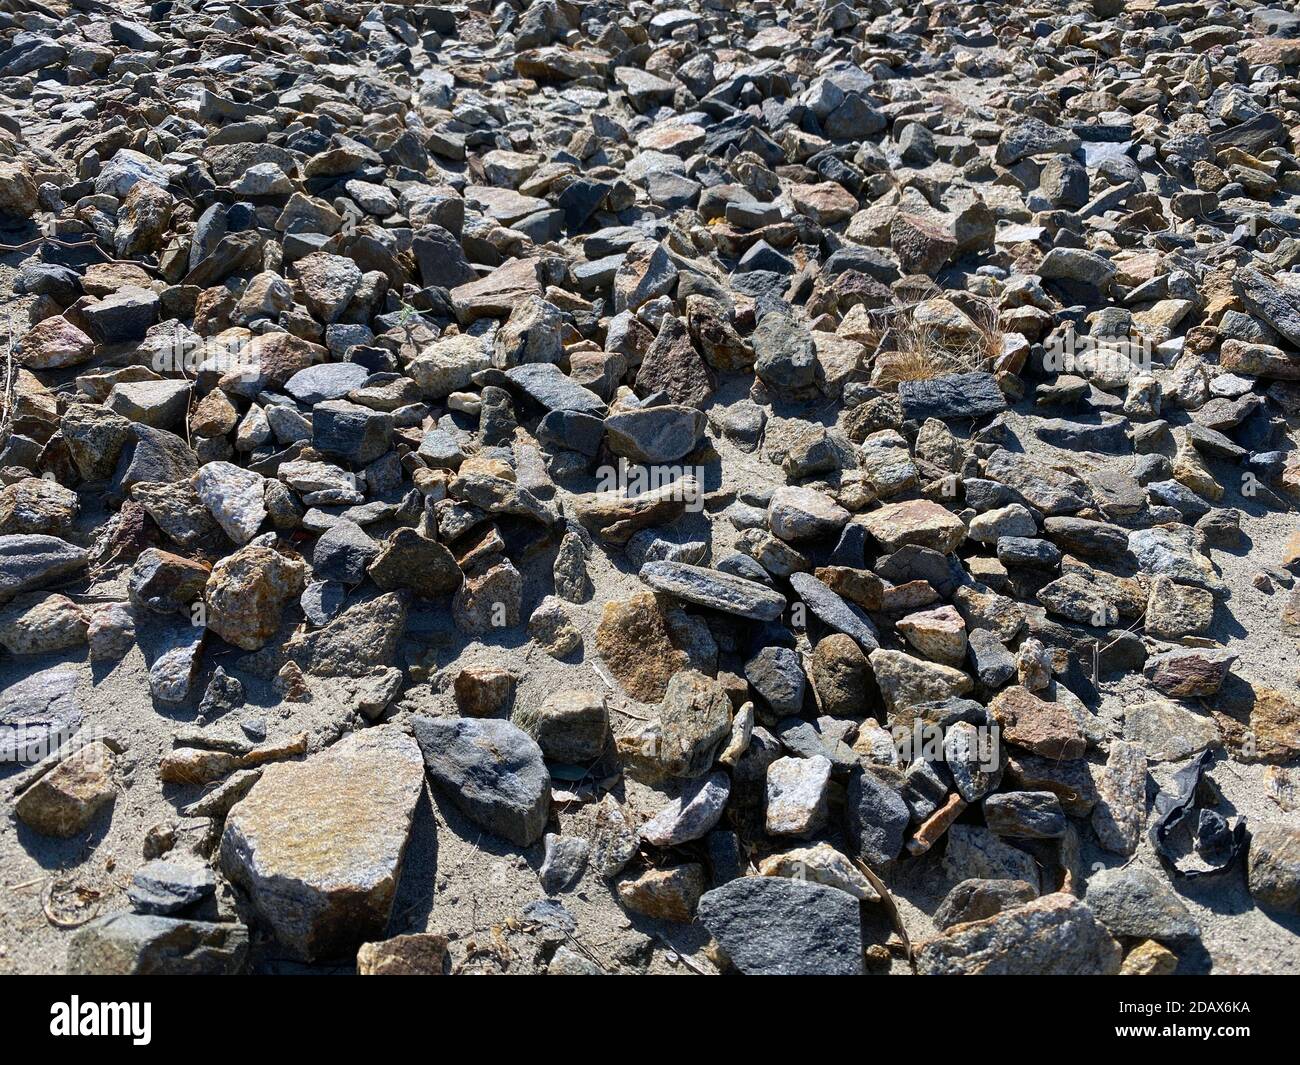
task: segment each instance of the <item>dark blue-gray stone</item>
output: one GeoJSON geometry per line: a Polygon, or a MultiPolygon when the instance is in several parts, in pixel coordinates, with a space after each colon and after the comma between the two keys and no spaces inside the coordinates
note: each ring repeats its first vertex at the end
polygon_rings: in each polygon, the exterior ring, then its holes
{"type": "Polygon", "coordinates": [[[905,381],[900,384],[898,390],[906,419],[921,422],[929,418],[976,418],[999,412],[1006,407],[1007,401],[994,376],[988,372],[979,371],[970,373],[950,374],[926,380],[905,381]]]}
{"type": "Polygon", "coordinates": [[[874,625],[860,609],[846,601],[816,577],[808,573],[795,573],[790,575],[790,583],[796,594],[816,618],[828,627],[853,638],[867,654],[880,647],[878,633],[874,625]]]}
{"type": "Polygon", "coordinates": [[[430,778],[470,819],[491,833],[520,846],[529,846],[541,838],[549,812],[550,780],[539,746],[529,735],[508,721],[496,719],[467,719],[415,717],[412,723],[430,778]]]}
{"type": "Polygon", "coordinates": [[[292,375],[285,385],[285,391],[300,403],[311,407],[322,401],[340,399],[363,384],[370,375],[370,371],[360,364],[349,362],[322,363],[306,367],[292,375]]]}
{"type": "Polygon", "coordinates": [[[606,405],[598,395],[573,381],[556,365],[549,363],[534,363],[514,367],[504,372],[509,383],[547,410],[570,410],[601,416],[605,413],[606,405]]]}
{"type": "Polygon", "coordinates": [[[877,869],[898,857],[903,845],[905,832],[910,820],[910,812],[900,793],[892,788],[869,769],[859,769],[851,776],[846,797],[848,834],[858,854],[868,866],[877,869]]]}
{"type": "Polygon", "coordinates": [[[860,975],[863,971],[863,943],[858,900],[842,890],[807,881],[778,877],[739,877],[702,895],[697,917],[713,936],[737,970],[748,975],[860,975]]]}

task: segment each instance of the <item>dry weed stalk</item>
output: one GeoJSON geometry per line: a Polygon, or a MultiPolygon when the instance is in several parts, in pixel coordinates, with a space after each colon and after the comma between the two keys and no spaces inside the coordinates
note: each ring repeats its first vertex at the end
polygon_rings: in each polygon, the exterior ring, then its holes
{"type": "MultiPolygon", "coordinates": [[[[915,310],[921,303],[945,294],[930,283],[905,292],[910,301],[903,307],[872,313],[872,323],[881,322],[875,339],[872,383],[878,387],[893,388],[905,381],[930,379],[953,373],[991,370],[1002,350],[1003,334],[999,327],[997,309],[991,302],[980,299],[965,302],[960,308],[974,328],[961,335],[949,334],[916,321],[915,310]]],[[[871,333],[866,342],[871,346],[871,333]]]]}

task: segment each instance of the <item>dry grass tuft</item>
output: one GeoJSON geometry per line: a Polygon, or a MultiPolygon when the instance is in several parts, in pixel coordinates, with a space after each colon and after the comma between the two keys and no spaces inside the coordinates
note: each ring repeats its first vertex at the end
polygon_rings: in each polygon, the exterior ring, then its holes
{"type": "Polygon", "coordinates": [[[998,311],[992,303],[981,299],[964,300],[961,309],[973,327],[959,335],[948,334],[916,321],[914,313],[917,305],[926,300],[944,296],[943,291],[932,285],[909,290],[906,295],[915,299],[906,306],[873,313],[872,322],[880,326],[862,338],[874,354],[871,384],[879,388],[895,388],[904,381],[931,379],[949,374],[992,369],[1002,350],[1003,334],[998,325],[998,311]]]}

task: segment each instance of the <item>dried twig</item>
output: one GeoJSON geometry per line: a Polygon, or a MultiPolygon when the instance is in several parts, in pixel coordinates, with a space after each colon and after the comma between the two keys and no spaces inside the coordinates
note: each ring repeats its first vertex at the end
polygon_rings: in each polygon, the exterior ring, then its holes
{"type": "Polygon", "coordinates": [[[859,858],[853,857],[852,860],[877,892],[888,913],[904,947],[909,965],[915,974],[916,964],[913,949],[896,904],[889,890],[879,876],[859,858]]]}

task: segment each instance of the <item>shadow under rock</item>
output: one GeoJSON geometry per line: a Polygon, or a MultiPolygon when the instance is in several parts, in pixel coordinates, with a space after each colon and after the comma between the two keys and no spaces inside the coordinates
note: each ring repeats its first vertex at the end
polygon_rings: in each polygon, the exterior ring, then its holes
{"type": "Polygon", "coordinates": [[[391,913],[386,932],[386,937],[424,931],[428,926],[434,907],[438,869],[438,828],[430,796],[430,787],[426,782],[416,806],[391,913]]]}
{"type": "Polygon", "coordinates": [[[17,817],[13,818],[18,842],[33,860],[43,869],[52,870],[72,869],[81,864],[106,836],[111,825],[113,811],[116,804],[116,798],[96,813],[88,830],[84,830],[68,839],[46,835],[31,829],[17,817]]]}

